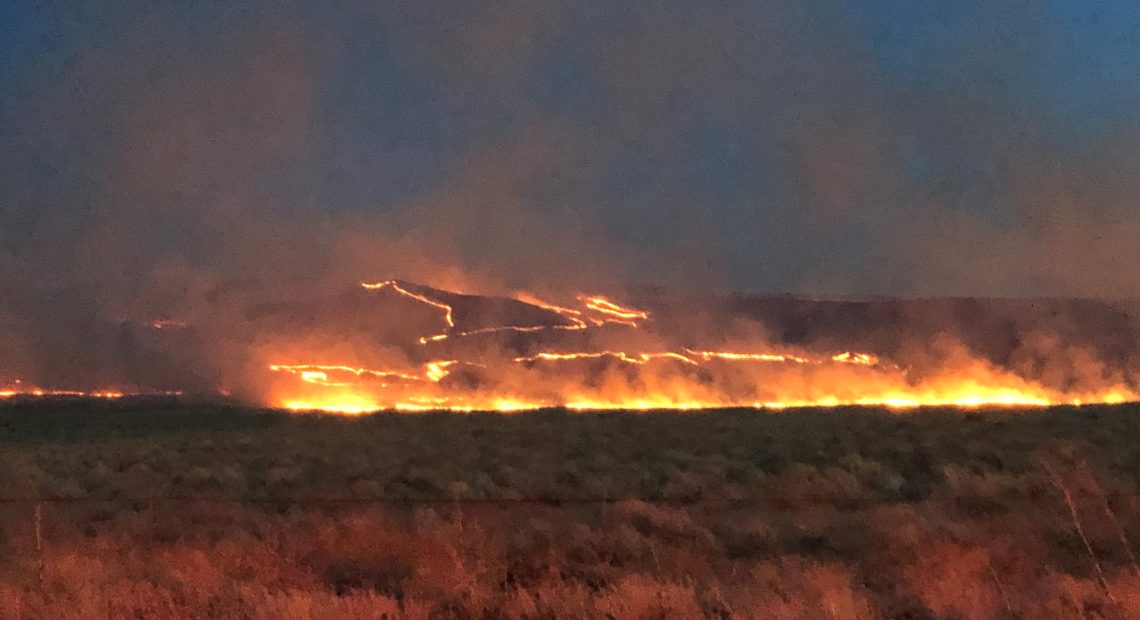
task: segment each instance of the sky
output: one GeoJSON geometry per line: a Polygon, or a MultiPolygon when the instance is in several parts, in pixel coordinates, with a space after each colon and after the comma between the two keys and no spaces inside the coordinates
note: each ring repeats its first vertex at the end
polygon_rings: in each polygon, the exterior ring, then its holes
{"type": "Polygon", "coordinates": [[[0,5],[0,275],[10,323],[49,307],[69,320],[171,303],[207,304],[212,290],[252,282],[306,280],[339,287],[357,279],[393,275],[443,286],[495,289],[628,286],[773,294],[936,296],[946,295],[1135,297],[1140,288],[1140,4],[1084,0],[927,2],[831,0],[744,2],[502,1],[189,2],[8,0],[0,5]]]}

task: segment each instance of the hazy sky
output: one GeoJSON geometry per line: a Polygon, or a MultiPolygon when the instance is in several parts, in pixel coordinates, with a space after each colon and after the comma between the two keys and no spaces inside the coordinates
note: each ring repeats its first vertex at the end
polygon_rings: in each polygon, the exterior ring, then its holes
{"type": "Polygon", "coordinates": [[[263,278],[289,269],[341,276],[475,272],[512,286],[589,279],[761,292],[859,294],[1138,295],[1140,287],[1140,3],[1121,1],[822,1],[722,2],[506,1],[193,2],[6,0],[0,6],[0,276],[12,283],[36,280],[35,302],[71,293],[132,298],[152,294],[171,278],[190,283],[263,278]]]}

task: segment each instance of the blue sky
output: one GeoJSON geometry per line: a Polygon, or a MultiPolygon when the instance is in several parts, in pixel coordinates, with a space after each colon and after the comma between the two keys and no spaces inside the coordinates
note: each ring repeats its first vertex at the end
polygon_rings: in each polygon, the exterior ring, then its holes
{"type": "Polygon", "coordinates": [[[1140,4],[1125,2],[964,2],[844,1],[691,3],[539,2],[438,3],[434,2],[11,2],[0,5],[0,188],[0,276],[51,271],[65,289],[97,281],[125,299],[145,295],[160,273],[176,271],[189,279],[265,278],[285,267],[312,277],[351,278],[359,271],[425,278],[457,269],[509,286],[624,283],[774,293],[925,295],[1135,295],[1140,287],[1140,212],[1136,202],[1140,134],[1140,4]]]}

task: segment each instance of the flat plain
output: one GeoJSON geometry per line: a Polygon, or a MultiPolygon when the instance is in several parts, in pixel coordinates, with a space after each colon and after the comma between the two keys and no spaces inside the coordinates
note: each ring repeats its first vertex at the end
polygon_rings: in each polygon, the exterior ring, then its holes
{"type": "Polygon", "coordinates": [[[193,403],[39,402],[0,407],[0,617],[437,618],[1123,618],[1140,616],[1140,573],[1133,541],[1140,541],[1140,406],[891,411],[871,408],[590,413],[305,415],[193,403]]]}

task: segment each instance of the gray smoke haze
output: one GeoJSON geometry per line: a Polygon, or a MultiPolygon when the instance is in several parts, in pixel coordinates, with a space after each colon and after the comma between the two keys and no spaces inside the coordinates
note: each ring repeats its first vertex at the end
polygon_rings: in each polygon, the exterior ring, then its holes
{"type": "Polygon", "coordinates": [[[1140,55],[1126,25],[1137,23],[1135,11],[1108,8],[1092,22],[1082,8],[1038,3],[958,3],[946,8],[869,7],[843,2],[688,3],[534,2],[445,3],[378,1],[341,3],[253,2],[218,7],[66,2],[6,9],[0,61],[0,370],[55,379],[111,380],[140,365],[196,368],[207,385],[219,371],[209,359],[251,344],[231,334],[251,304],[338,294],[360,281],[391,276],[469,291],[612,289],[648,285],[686,291],[885,295],[1089,296],[1118,299],[1140,294],[1140,125],[1136,76],[1140,55]],[[124,325],[173,316],[219,334],[199,359],[152,361],[124,325]]]}

